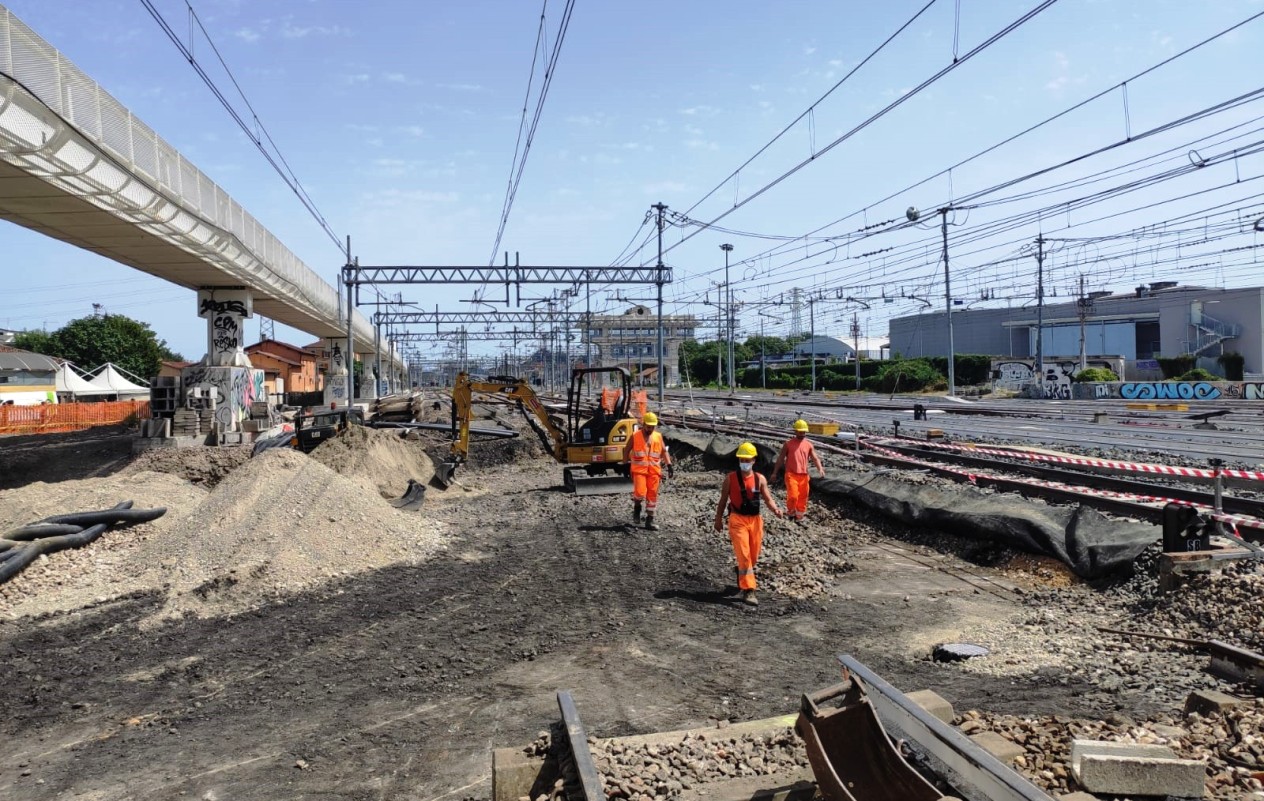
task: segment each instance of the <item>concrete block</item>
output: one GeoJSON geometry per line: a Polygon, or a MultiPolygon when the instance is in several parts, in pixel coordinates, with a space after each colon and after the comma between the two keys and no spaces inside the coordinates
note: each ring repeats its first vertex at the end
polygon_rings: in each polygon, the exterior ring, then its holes
{"type": "Polygon", "coordinates": [[[1081,791],[1078,791],[1073,793],[1061,795],[1058,797],[1059,801],[1098,801],[1097,797],[1090,793],[1081,791]]]}
{"type": "Polygon", "coordinates": [[[955,717],[955,713],[951,704],[932,690],[920,690],[906,693],[906,697],[946,724],[951,724],[955,717]]]}
{"type": "Polygon", "coordinates": [[[1073,740],[1071,751],[1071,769],[1078,783],[1091,793],[1115,795],[1174,796],[1185,798],[1201,798],[1204,794],[1205,765],[1202,761],[1177,758],[1171,749],[1157,745],[1139,745],[1086,740],[1073,740]]]}
{"type": "Polygon", "coordinates": [[[1192,692],[1187,698],[1184,707],[1185,715],[1196,713],[1203,716],[1208,716],[1218,713],[1223,713],[1244,703],[1242,699],[1214,690],[1201,690],[1192,692]]]}
{"type": "Polygon", "coordinates": [[[968,736],[970,740],[984,749],[1004,763],[1012,763],[1018,756],[1025,754],[1025,749],[1021,746],[1010,741],[996,732],[986,731],[968,736]]]}
{"type": "Polygon", "coordinates": [[[492,801],[515,801],[524,796],[534,798],[543,792],[550,790],[558,774],[556,764],[550,759],[527,756],[521,748],[502,748],[493,750],[492,761],[492,801]]]}

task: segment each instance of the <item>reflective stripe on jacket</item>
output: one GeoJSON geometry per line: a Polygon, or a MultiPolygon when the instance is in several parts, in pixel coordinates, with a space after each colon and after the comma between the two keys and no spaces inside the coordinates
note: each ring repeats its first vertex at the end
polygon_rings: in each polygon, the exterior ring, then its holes
{"type": "Polygon", "coordinates": [[[633,473],[652,472],[661,472],[662,457],[665,446],[662,434],[656,431],[647,440],[643,429],[637,429],[632,435],[631,458],[631,469],[633,473]]]}

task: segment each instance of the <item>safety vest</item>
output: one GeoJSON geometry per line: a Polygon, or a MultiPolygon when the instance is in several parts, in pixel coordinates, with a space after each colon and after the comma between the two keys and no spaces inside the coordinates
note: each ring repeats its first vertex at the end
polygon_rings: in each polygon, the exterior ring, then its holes
{"type": "Polygon", "coordinates": [[[758,477],[753,471],[750,475],[750,484],[754,486],[748,486],[744,476],[735,471],[729,474],[729,509],[731,513],[749,516],[755,516],[760,515],[760,497],[758,477]]]}
{"type": "Polygon", "coordinates": [[[632,435],[631,460],[631,473],[638,473],[661,472],[661,467],[663,452],[665,445],[661,434],[656,431],[647,440],[643,429],[637,429],[632,435]]]}

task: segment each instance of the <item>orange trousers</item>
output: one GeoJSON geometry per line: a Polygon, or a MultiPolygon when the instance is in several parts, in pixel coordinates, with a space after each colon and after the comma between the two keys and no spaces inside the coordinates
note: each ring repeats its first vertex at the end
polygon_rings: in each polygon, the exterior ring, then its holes
{"type": "Polygon", "coordinates": [[[645,501],[645,511],[651,513],[656,510],[662,474],[661,470],[651,472],[632,472],[633,488],[632,496],[634,501],[645,501]]]}
{"type": "Polygon", "coordinates": [[[810,479],[807,473],[794,473],[786,472],[785,481],[787,495],[786,500],[787,515],[792,518],[800,518],[805,516],[809,490],[810,479]]]}
{"type": "Polygon", "coordinates": [[[757,590],[755,568],[761,549],[763,533],[763,520],[761,515],[743,515],[730,512],[728,519],[729,536],[737,563],[739,589],[744,590],[757,590]]]}

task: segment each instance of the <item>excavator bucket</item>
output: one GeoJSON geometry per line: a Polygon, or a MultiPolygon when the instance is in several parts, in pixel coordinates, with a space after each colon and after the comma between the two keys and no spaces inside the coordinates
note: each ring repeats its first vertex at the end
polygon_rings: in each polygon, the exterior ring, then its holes
{"type": "Polygon", "coordinates": [[[451,460],[441,462],[436,469],[435,478],[441,485],[445,489],[451,487],[455,480],[455,475],[459,462],[451,460]]]}
{"type": "Polygon", "coordinates": [[[409,479],[408,485],[404,493],[400,498],[390,501],[391,506],[406,511],[415,511],[421,509],[425,494],[426,487],[418,482],[414,479],[409,479]]]}
{"type": "Polygon", "coordinates": [[[618,473],[591,475],[582,467],[569,467],[564,470],[564,483],[567,490],[572,491],[578,496],[609,495],[631,493],[633,487],[631,478],[618,473]]]}
{"type": "Polygon", "coordinates": [[[795,729],[803,740],[820,795],[827,801],[937,801],[945,797],[906,762],[885,731],[863,690],[856,681],[847,681],[842,684],[802,697],[801,710],[795,729]],[[841,697],[841,704],[835,708],[824,709],[819,704],[841,697]]]}

